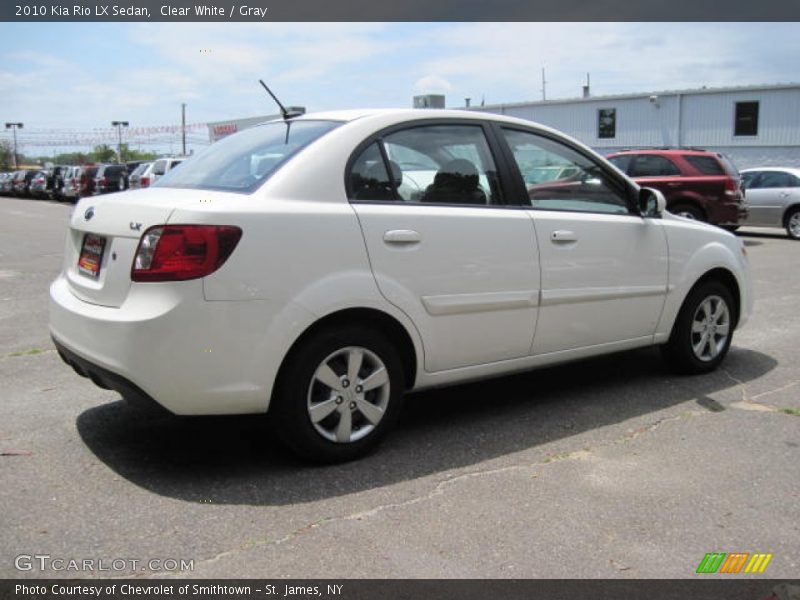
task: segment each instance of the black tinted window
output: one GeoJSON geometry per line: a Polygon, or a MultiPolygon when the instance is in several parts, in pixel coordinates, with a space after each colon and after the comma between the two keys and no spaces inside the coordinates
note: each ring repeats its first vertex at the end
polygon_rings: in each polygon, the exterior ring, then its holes
{"type": "Polygon", "coordinates": [[[735,127],[734,136],[756,136],[758,132],[759,102],[737,102],[735,110],[735,127]]]}
{"type": "Polygon", "coordinates": [[[629,173],[633,177],[644,177],[673,176],[680,175],[680,171],[674,163],[665,157],[657,155],[638,155],[633,160],[629,173]]]}
{"type": "MultiPolygon", "coordinates": [[[[353,200],[397,200],[395,189],[389,178],[386,167],[377,142],[368,146],[353,163],[350,174],[350,190],[349,197],[353,200]]],[[[399,181],[395,179],[395,186],[399,185],[399,181]]]]}
{"type": "Polygon", "coordinates": [[[719,161],[713,157],[709,156],[695,155],[683,155],[683,158],[699,171],[706,175],[725,175],[725,171],[719,161]]]}
{"type": "Polygon", "coordinates": [[[751,187],[756,188],[773,188],[796,187],[796,178],[792,175],[788,173],[779,171],[763,171],[751,187]]]}
{"type": "Polygon", "coordinates": [[[608,159],[611,163],[623,172],[627,173],[632,157],[629,155],[622,155],[620,156],[612,157],[608,159]]]}
{"type": "Polygon", "coordinates": [[[603,139],[615,138],[616,132],[616,109],[612,108],[598,109],[598,138],[603,139]]]}

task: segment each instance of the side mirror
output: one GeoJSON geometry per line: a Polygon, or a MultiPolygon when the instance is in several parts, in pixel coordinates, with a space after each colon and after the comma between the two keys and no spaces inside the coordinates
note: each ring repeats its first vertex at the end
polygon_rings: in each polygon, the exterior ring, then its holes
{"type": "Polygon", "coordinates": [[[639,192],[639,208],[640,212],[643,217],[660,218],[666,210],[666,201],[662,193],[656,189],[648,188],[641,188],[639,192]]]}

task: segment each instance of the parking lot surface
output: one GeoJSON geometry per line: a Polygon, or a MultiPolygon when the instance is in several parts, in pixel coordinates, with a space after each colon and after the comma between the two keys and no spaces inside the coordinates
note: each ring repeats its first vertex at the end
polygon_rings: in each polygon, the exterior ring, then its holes
{"type": "Polygon", "coordinates": [[[605,578],[692,577],[706,552],[766,552],[774,555],[763,577],[795,577],[800,568],[800,283],[797,271],[800,244],[786,239],[779,230],[742,230],[755,275],[756,309],[751,322],[734,336],[733,347],[721,370],[705,376],[681,377],[668,373],[656,350],[635,351],[480,383],[410,395],[399,427],[376,452],[360,461],[334,467],[310,467],[295,460],[269,439],[260,417],[184,418],[140,414],[127,406],[116,393],[101,390],[60,362],[47,333],[47,287],[59,270],[70,205],[0,197],[0,577],[136,576],[141,577],[492,577],[605,578]],[[91,572],[16,569],[15,556],[40,554],[66,559],[137,560],[137,567],[91,572]],[[142,564],[152,560],[192,560],[192,569],[177,570],[142,564]]]}

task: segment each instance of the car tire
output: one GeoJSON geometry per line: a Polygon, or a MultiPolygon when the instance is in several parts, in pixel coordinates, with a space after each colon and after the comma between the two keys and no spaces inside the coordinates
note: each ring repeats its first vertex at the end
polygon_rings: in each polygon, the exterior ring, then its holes
{"type": "Polygon", "coordinates": [[[668,342],[661,346],[662,355],[673,370],[685,374],[698,374],[710,372],[717,368],[729,350],[737,317],[736,309],[731,292],[727,287],[717,280],[709,280],[698,285],[689,293],[682,306],[675,322],[668,342]]]}
{"type": "Polygon", "coordinates": [[[706,222],[705,216],[699,208],[690,204],[678,204],[668,209],[674,215],[693,220],[706,222]]]}
{"type": "Polygon", "coordinates": [[[795,207],[787,213],[785,220],[785,225],[788,237],[794,240],[800,240],[800,207],[795,207]]]}
{"type": "Polygon", "coordinates": [[[272,428],[277,437],[295,453],[314,462],[325,463],[345,462],[363,456],[376,446],[393,427],[401,410],[404,388],[403,367],[397,351],[384,336],[373,330],[352,326],[341,326],[325,330],[304,341],[288,358],[279,376],[270,411],[272,428]]]}

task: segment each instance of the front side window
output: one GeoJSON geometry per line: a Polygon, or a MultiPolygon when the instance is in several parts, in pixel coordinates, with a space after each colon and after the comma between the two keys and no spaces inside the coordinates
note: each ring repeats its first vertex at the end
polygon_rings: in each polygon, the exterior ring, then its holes
{"type": "Polygon", "coordinates": [[[629,209],[624,196],[610,180],[600,166],[582,154],[559,142],[533,133],[503,128],[504,136],[511,150],[525,184],[531,206],[537,209],[549,210],[629,214],[629,209]],[[547,173],[549,177],[543,178],[542,173],[547,173]]]}
{"type": "Polygon", "coordinates": [[[410,203],[468,205],[497,205],[503,203],[496,167],[482,128],[478,125],[424,125],[393,132],[366,147],[353,162],[348,176],[350,200],[394,201],[410,203]]]}
{"type": "Polygon", "coordinates": [[[616,108],[604,108],[598,110],[598,138],[603,139],[610,139],[616,137],[616,108]]]}
{"type": "Polygon", "coordinates": [[[737,102],[735,108],[735,115],[734,136],[757,136],[758,130],[759,102],[737,102]]]}
{"type": "Polygon", "coordinates": [[[335,121],[287,120],[260,125],[226,137],[208,147],[177,168],[171,170],[154,185],[158,187],[167,187],[218,190],[245,193],[253,191],[292,157],[314,141],[341,124],[335,121]]]}
{"type": "Polygon", "coordinates": [[[159,160],[154,163],[153,168],[153,175],[164,175],[166,171],[166,160],[159,160]]]}
{"type": "Polygon", "coordinates": [[[762,188],[775,188],[796,187],[797,179],[789,173],[778,171],[763,171],[760,176],[755,182],[753,187],[762,188]]]}
{"type": "Polygon", "coordinates": [[[665,157],[658,155],[653,155],[643,154],[635,157],[629,169],[629,175],[632,177],[651,177],[678,176],[681,174],[680,170],[672,161],[665,157]]]}

